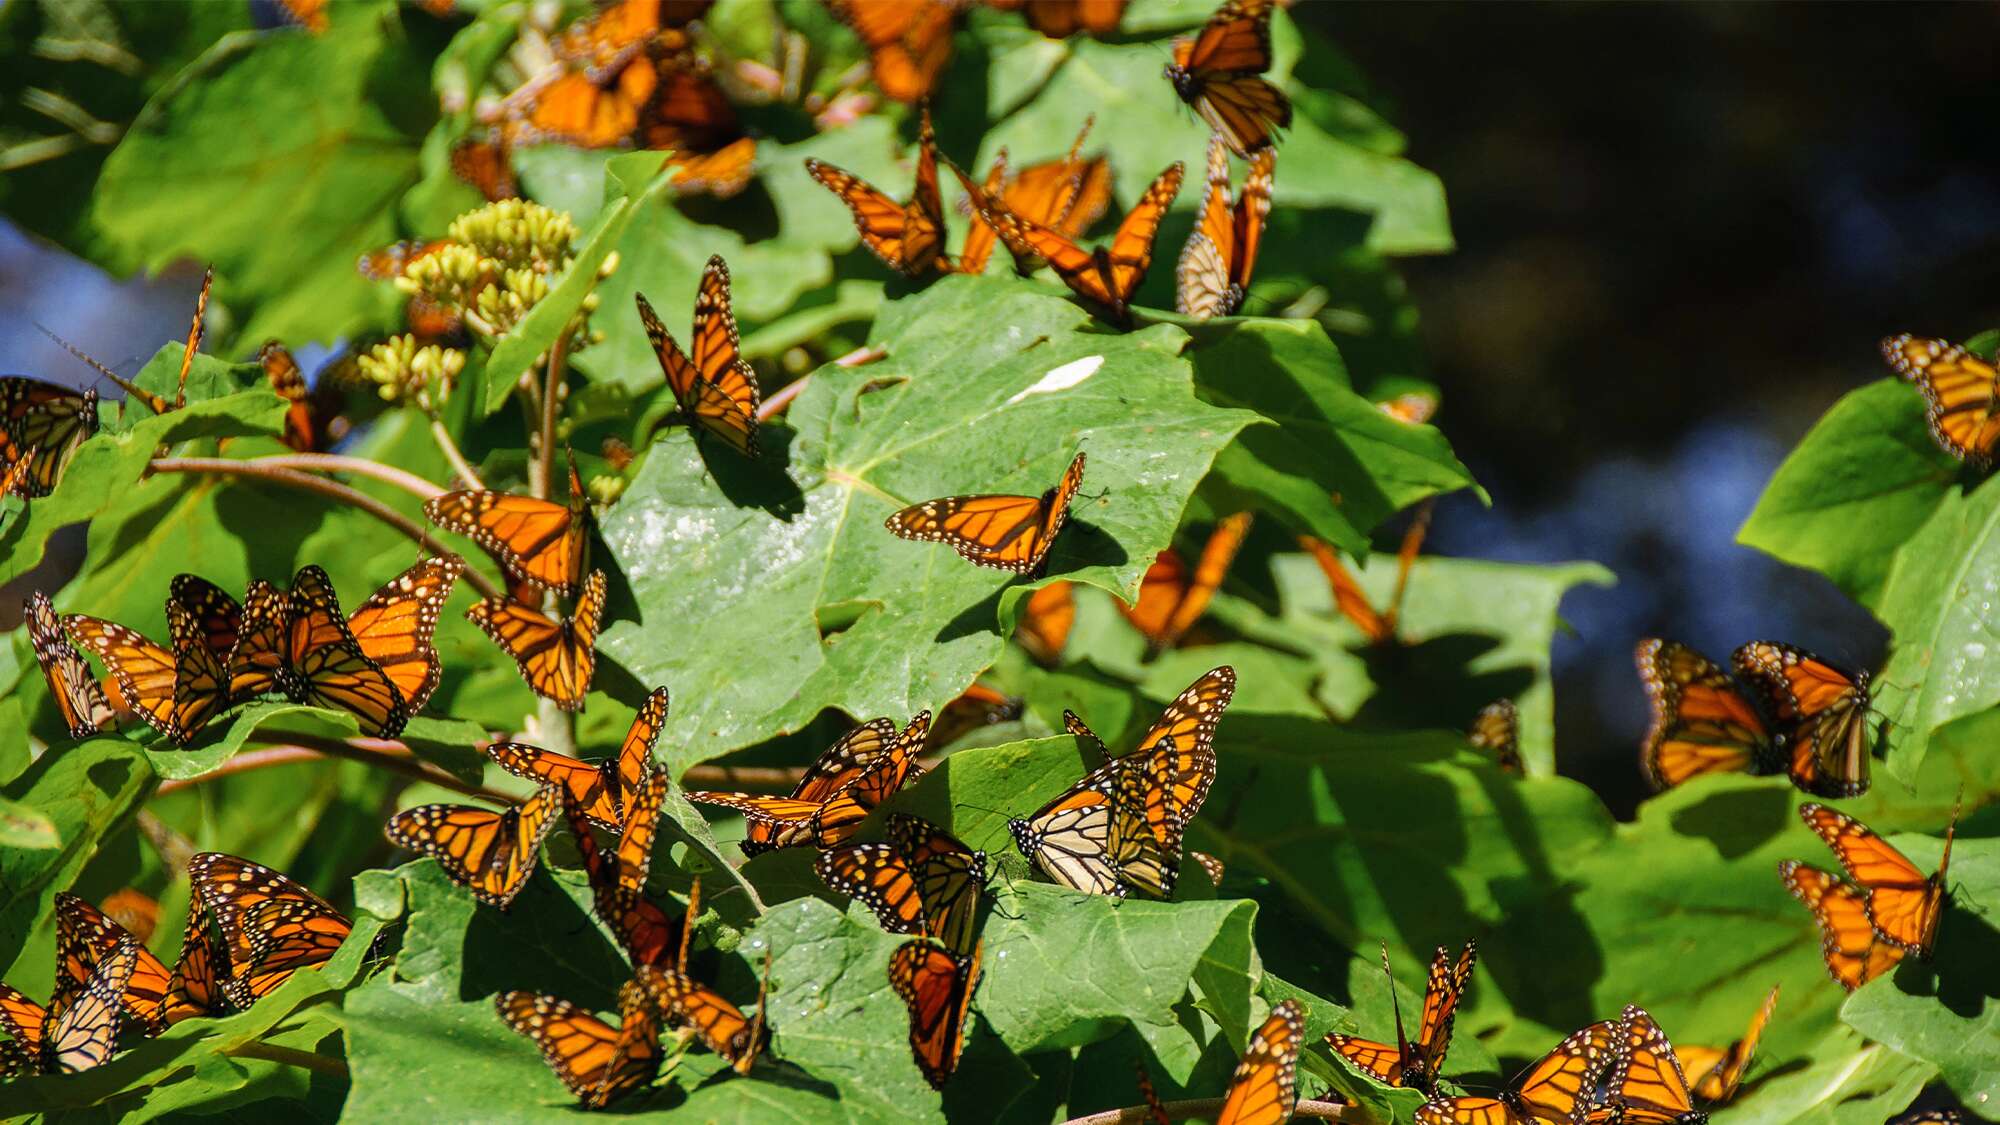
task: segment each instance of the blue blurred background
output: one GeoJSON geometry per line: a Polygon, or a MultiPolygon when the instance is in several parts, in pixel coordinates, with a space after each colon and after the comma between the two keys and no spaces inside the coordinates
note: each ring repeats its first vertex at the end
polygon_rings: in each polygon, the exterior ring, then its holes
{"type": "MultiPolygon", "coordinates": [[[[1440,423],[1495,499],[1491,510],[1460,496],[1439,506],[1431,551],[1524,561],[1599,560],[1619,575],[1615,589],[1578,591],[1564,606],[1575,633],[1557,642],[1559,752],[1564,772],[1589,780],[1623,809],[1640,795],[1634,752],[1646,714],[1629,653],[1639,636],[1662,632],[1718,656],[1754,636],[1790,640],[1857,667],[1877,663],[1885,636],[1871,618],[1824,582],[1735,545],[1733,535],[1783,454],[1843,391],[1884,375],[1875,340],[1901,330],[1961,338],[1995,324],[2000,165],[1987,138],[2000,111],[1994,8],[1983,6],[1635,6],[1298,3],[1293,13],[1343,46],[1378,87],[1377,104],[1409,134],[1411,157],[1444,177],[1459,251],[1401,263],[1420,311],[1431,376],[1444,391],[1440,423]]],[[[149,280],[115,280],[0,223],[0,369],[83,383],[91,373],[34,327],[43,324],[124,372],[182,333],[200,274],[192,265],[149,280]]]]}

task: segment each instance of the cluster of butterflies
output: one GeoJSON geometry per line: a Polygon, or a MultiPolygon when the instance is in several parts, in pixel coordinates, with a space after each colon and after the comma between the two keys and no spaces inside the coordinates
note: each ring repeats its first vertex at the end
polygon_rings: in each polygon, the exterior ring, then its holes
{"type": "Polygon", "coordinates": [[[287,590],[260,579],[251,583],[242,602],[201,577],[183,573],[173,578],[166,604],[170,643],[163,647],[131,628],[84,614],[55,615],[48,595],[36,591],[25,603],[24,614],[30,641],[70,735],[79,739],[96,733],[120,714],[132,714],[177,743],[189,743],[217,715],[233,705],[277,691],[297,702],[351,712],[367,735],[393,736],[428,698],[441,677],[441,663],[431,642],[439,612],[464,565],[460,558],[448,556],[423,560],[378,590],[350,614],[343,613],[328,575],[316,565],[300,569],[287,590]],[[99,659],[109,675],[104,682],[93,677],[77,646],[99,659]]]}
{"type": "Polygon", "coordinates": [[[351,933],[351,922],[312,892],[281,873],[233,856],[213,852],[194,855],[186,868],[193,894],[180,954],[171,969],[146,948],[139,937],[82,898],[65,892],[55,895],[57,972],[53,994],[46,1007],[0,983],[0,1026],[11,1038],[0,1042],[0,1076],[72,1073],[99,1066],[113,1055],[124,1027],[152,1037],[184,1019],[245,1010],[301,969],[326,963],[351,933]]]}
{"type": "MultiPolygon", "coordinates": [[[[1677,1056],[1666,1036],[1643,1008],[1627,1005],[1619,1020],[1602,1020],[1573,1034],[1528,1068],[1497,1096],[1441,1094],[1442,1072],[1457,1010],[1470,981],[1476,957],[1475,944],[1468,942],[1456,960],[1440,945],[1429,968],[1421,1016],[1414,1039],[1405,1033],[1398,1007],[1394,1045],[1336,1032],[1325,1039],[1334,1053],[1374,1079],[1392,1086],[1420,1089],[1430,1097],[1416,1115],[1421,1125],[1532,1125],[1536,1122],[1600,1123],[1627,1122],[1651,1125],[1698,1125],[1708,1117],[1694,1106],[1695,1098],[1711,1104],[1728,1100],[1738,1090],[1776,1005],[1778,990],[1773,988],[1743,1037],[1725,1048],[1689,1047],[1677,1056]]],[[[1382,967],[1390,973],[1385,946],[1382,967]]]]}

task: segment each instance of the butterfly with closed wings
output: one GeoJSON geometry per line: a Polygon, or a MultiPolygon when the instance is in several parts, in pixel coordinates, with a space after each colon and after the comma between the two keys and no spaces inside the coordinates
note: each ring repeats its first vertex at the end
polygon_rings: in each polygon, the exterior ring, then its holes
{"type": "Polygon", "coordinates": [[[1207,182],[1199,220],[1184,246],[1176,271],[1176,311],[1199,320],[1233,315],[1242,308],[1270,209],[1275,149],[1261,149],[1250,160],[1251,167],[1239,198],[1231,204],[1229,170],[1225,143],[1219,135],[1211,139],[1208,155],[1207,182]]]}
{"type": "Polygon", "coordinates": [[[683,351],[641,293],[634,296],[643,326],[682,417],[694,435],[713,434],[737,452],[754,458],[758,451],[756,419],[761,395],[753,369],[741,356],[738,331],[731,307],[730,277],[726,263],[719,255],[710,257],[701,280],[692,319],[690,351],[683,351]]]}
{"type": "Polygon", "coordinates": [[[913,278],[947,265],[943,250],[945,227],[937,173],[937,151],[927,108],[921,117],[916,178],[908,203],[899,203],[861,179],[837,167],[809,157],[804,163],[810,175],[834,194],[848,207],[865,246],[887,266],[913,278]]]}
{"type": "Polygon", "coordinates": [[[975,939],[980,893],[987,876],[985,852],[970,850],[952,836],[915,816],[895,812],[886,820],[891,842],[850,845],[825,851],[815,859],[815,871],[837,893],[857,899],[873,911],[887,932],[934,937],[955,954],[969,954],[975,939]]]}
{"type": "MultiPolygon", "coordinates": [[[[1339,1033],[1329,1034],[1326,1040],[1337,1055],[1388,1085],[1423,1089],[1435,1096],[1457,1013],[1476,960],[1476,946],[1469,940],[1454,965],[1445,946],[1438,946],[1429,969],[1421,1016],[1414,1041],[1405,1035],[1398,1005],[1396,1009],[1397,1043],[1392,1045],[1339,1033]]],[[[1392,1004],[1395,999],[1394,981],[1389,968],[1386,944],[1382,952],[1384,975],[1389,976],[1392,1004]]]]}

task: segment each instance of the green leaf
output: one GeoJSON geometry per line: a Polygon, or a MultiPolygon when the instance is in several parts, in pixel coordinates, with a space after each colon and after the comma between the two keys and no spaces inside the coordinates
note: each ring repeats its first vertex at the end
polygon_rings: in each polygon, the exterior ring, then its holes
{"type": "Polygon", "coordinates": [[[1901,381],[1881,380],[1845,395],[1820,419],[1779,467],[1738,534],[1738,541],[1786,562],[1822,573],[1862,604],[1881,611],[1884,586],[1899,548],[1921,529],[1943,502],[1961,467],[1929,436],[1922,396],[1901,381]]]}
{"type": "Polygon", "coordinates": [[[1356,554],[1367,550],[1366,533],[1391,514],[1427,496],[1476,485],[1441,433],[1431,426],[1401,424],[1351,390],[1341,356],[1320,326],[1312,321],[1247,319],[1192,328],[1198,341],[1191,352],[1199,396],[1213,404],[1253,410],[1279,425],[1245,429],[1217,459],[1211,490],[1221,489],[1235,509],[1272,510],[1292,526],[1356,554]]]}
{"type": "MultiPolygon", "coordinates": [[[[2000,937],[1986,920],[1970,914],[1974,904],[1990,903],[2000,891],[2000,840],[1962,839],[1955,843],[1948,875],[1953,899],[1941,919],[1933,967],[1907,961],[1891,974],[1869,983],[1847,1000],[1841,1011],[1842,1020],[1864,1035],[1907,1056],[1935,1065],[1946,1083],[1967,1107],[1978,1107],[2000,1083],[2000,956],[2000,937]]],[[[1933,870],[1942,856],[1943,841],[1931,836],[1896,836],[1890,842],[1922,870],[1933,870]]]]}
{"type": "Polygon", "coordinates": [[[395,203],[419,177],[417,152],[435,104],[422,89],[427,63],[404,38],[393,4],[345,6],[324,35],[240,32],[225,36],[153,100],[105,163],[90,210],[103,252],[116,273],[155,269],[187,256],[216,265],[216,299],[246,310],[240,335],[249,340],[330,341],[378,318],[383,296],[354,271],[356,256],[396,238],[395,203]]]}
{"type": "Polygon", "coordinates": [[[24,803],[0,798],[0,847],[29,850],[54,849],[60,847],[61,841],[55,825],[47,815],[24,803]]]}
{"type": "Polygon", "coordinates": [[[602,534],[637,603],[639,619],[608,627],[599,646],[642,683],[672,686],[678,723],[697,733],[668,753],[675,770],[804,724],[828,706],[859,716],[909,714],[951,699],[998,655],[1010,575],[968,564],[942,545],[901,541],[881,526],[891,511],[932,497],[969,492],[1036,494],[1054,485],[1078,447],[1090,453],[1083,493],[1050,557],[1051,572],[1133,595],[1143,570],[1169,541],[1189,494],[1215,454],[1253,415],[1204,406],[1193,399],[1176,329],[1160,327],[1128,335],[1091,334],[1083,310],[1007,280],[956,277],[886,307],[875,338],[889,358],[859,369],[822,368],[789,412],[790,429],[767,428],[764,459],[750,464],[717,447],[702,461],[678,432],[654,448],[639,476],[601,522],[602,534]],[[667,636],[757,637],[761,659],[747,665],[733,644],[660,643],[667,636]]]}
{"type": "Polygon", "coordinates": [[[1907,1108],[1922,1088],[1936,1075],[1936,1068],[1876,1043],[1868,1043],[1847,1027],[1836,1027],[1805,1053],[1806,1065],[1775,1074],[1765,1051],[1753,1065],[1751,1086],[1740,1093],[1727,1110],[1729,1125],[1874,1125],[1907,1108]]]}
{"type": "Polygon", "coordinates": [[[0,963],[12,963],[26,935],[48,908],[54,892],[69,888],[103,837],[125,820],[150,788],[154,776],[135,749],[118,738],[98,738],[45,755],[0,793],[1,798],[34,808],[52,824],[61,846],[23,848],[0,845],[0,963]]]}
{"type": "Polygon", "coordinates": [[[2000,484],[1989,480],[1970,493],[1946,493],[1930,518],[1896,554],[1881,594],[1878,615],[1895,633],[1890,658],[1876,681],[1878,706],[1888,715],[1889,772],[1906,781],[1922,763],[1934,730],[1953,720],[1989,709],[2000,702],[2000,671],[1989,658],[1994,639],[1990,625],[1992,592],[2000,589],[2000,484]]]}

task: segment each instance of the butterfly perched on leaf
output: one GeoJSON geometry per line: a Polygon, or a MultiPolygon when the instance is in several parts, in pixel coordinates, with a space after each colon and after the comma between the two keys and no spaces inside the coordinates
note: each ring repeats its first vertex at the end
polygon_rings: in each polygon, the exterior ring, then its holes
{"type": "Polygon", "coordinates": [[[1700,1046],[1684,1046],[1677,1052],[1685,1073],[1691,1078],[1690,1086],[1695,1096],[1705,1102],[1717,1103],[1729,1100],[1739,1088],[1752,1060],[1764,1029],[1768,1026],[1777,1005],[1780,987],[1773,985],[1760,1009],[1754,1015],[1743,1037],[1730,1043],[1725,1049],[1700,1046]]]}
{"type": "Polygon", "coordinates": [[[916,178],[908,203],[900,203],[861,179],[837,167],[809,157],[804,163],[809,174],[847,205],[865,246],[888,266],[911,278],[944,266],[943,243],[945,228],[937,174],[937,152],[927,109],[921,117],[916,178]]]}
{"type": "Polygon", "coordinates": [[[603,571],[592,570],[569,617],[551,618],[539,609],[505,597],[489,598],[470,607],[465,615],[516,662],[525,681],[532,691],[571,712],[581,708],[595,673],[595,641],[601,627],[607,583],[603,571]]]}
{"type": "Polygon", "coordinates": [[[1878,934],[1869,916],[1868,892],[1835,875],[1796,860],[1784,860],[1778,866],[1778,874],[1789,892],[1810,912],[1821,933],[1823,960],[1832,978],[1850,992],[1894,967],[1905,955],[1906,950],[1878,934]]]}
{"type": "Polygon", "coordinates": [[[653,769],[653,750],[668,717],[669,695],[666,687],[657,687],[643,701],[616,754],[600,762],[588,762],[519,742],[499,741],[488,745],[485,752],[506,771],[537,783],[557,783],[592,822],[609,831],[623,831],[631,804],[653,769]]]}
{"type": "Polygon", "coordinates": [[[0,983],[0,1028],[12,1038],[0,1044],[0,1077],[74,1073],[97,1067],[109,1059],[115,1049],[125,995],[141,951],[136,940],[128,935],[97,961],[81,991],[58,985],[59,995],[46,1008],[9,986],[0,983]]]}
{"type": "Polygon", "coordinates": [[[1131,326],[1130,304],[1151,265],[1158,226],[1180,190],[1185,165],[1175,161],[1154,180],[1122,220],[1110,243],[1087,251],[1059,229],[1013,212],[1001,198],[992,197],[954,166],[955,172],[976,214],[1018,258],[1045,260],[1072,291],[1105,309],[1114,323],[1131,326]]]}
{"type": "Polygon", "coordinates": [[[191,607],[171,598],[167,606],[172,648],[162,648],[134,630],[87,615],[73,614],[61,618],[64,631],[72,641],[102,661],[116,686],[120,705],[169,738],[183,744],[191,741],[231,700],[226,662],[209,646],[191,607]]]}
{"type": "MultiPolygon", "coordinates": [[[[237,1008],[247,1008],[286,981],[294,971],[326,963],[353,929],[350,921],[318,895],[280,872],[225,853],[209,852],[192,856],[187,868],[192,894],[191,910],[204,917],[219,933],[218,962],[209,968],[225,997],[237,1008]]],[[[199,974],[189,974],[186,947],[175,977],[199,980],[199,974]]],[[[196,930],[195,920],[190,921],[190,934],[196,930]]]]}
{"type": "MultiPolygon", "coordinates": [[[[137,942],[137,937],[80,896],[60,891],[55,896],[57,980],[52,1007],[60,1009],[87,988],[100,963],[127,941],[137,942]]],[[[155,1034],[188,1012],[176,1011],[171,1019],[165,1005],[171,985],[171,971],[141,944],[122,991],[121,1002],[127,1014],[149,1034],[155,1034]]]]}
{"type": "MultiPolygon", "coordinates": [[[[1081,157],[1081,148],[1095,120],[1092,116],[1086,120],[1065,157],[1031,165],[1009,175],[1006,150],[1000,149],[980,190],[984,197],[997,200],[1009,213],[1076,241],[1102,217],[1112,199],[1111,165],[1105,156],[1081,157]]],[[[961,197],[960,209],[972,218],[956,267],[962,273],[983,274],[997,240],[995,232],[974,207],[971,195],[961,197]]],[[[1023,254],[1010,248],[1018,270],[1028,274],[1045,263],[1040,254],[1023,254]]]]}
{"type": "Polygon", "coordinates": [[[800,846],[832,847],[851,837],[871,810],[915,776],[914,764],[928,737],[931,714],[927,711],[918,713],[899,734],[889,718],[874,719],[851,730],[815,759],[789,797],[714,791],[688,792],[688,800],[729,808],[743,815],[747,828],[741,847],[747,857],[773,849],[800,846]]]}
{"type": "Polygon", "coordinates": [[[1684,644],[1649,637],[1638,644],[1635,659],[1650,707],[1651,721],[1641,745],[1641,765],[1655,790],[1668,788],[1704,774],[1718,772],[1762,772],[1777,749],[1757,704],[1725,670],[1684,644]]]}
{"type": "MultiPolygon", "coordinates": [[[[1334,1032],[1326,1038],[1335,1053],[1387,1085],[1425,1089],[1435,1095],[1451,1037],[1456,1012],[1471,976],[1476,956],[1476,945],[1469,940],[1454,965],[1446,947],[1438,946],[1428,972],[1422,1012],[1414,1040],[1405,1036],[1398,1007],[1396,1014],[1397,1042],[1392,1045],[1334,1032]]],[[[1386,945],[1383,951],[1383,970],[1390,975],[1386,945]]],[[[1391,994],[1394,999],[1394,983],[1391,975],[1391,994]]]]}
{"type": "Polygon", "coordinates": [[[1782,734],[1789,761],[1787,772],[1796,787],[1817,796],[1839,798],[1858,796],[1868,791],[1872,733],[1868,672],[1842,669],[1804,650],[1780,642],[1756,641],[1739,647],[1732,656],[1736,674],[1759,690],[1767,710],[1782,734]]]}
{"type": "Polygon", "coordinates": [[[0,376],[0,465],[7,466],[14,481],[9,493],[28,499],[50,495],[77,449],[99,429],[98,396],[94,389],[78,390],[23,376],[0,376]]]}
{"type": "MultiPolygon", "coordinates": [[[[400,731],[412,712],[396,681],[369,655],[342,610],[330,579],[322,568],[310,564],[297,572],[282,603],[267,595],[259,595],[270,607],[258,616],[259,633],[252,633],[249,608],[244,609],[245,628],[229,659],[232,682],[238,678],[239,665],[255,668],[270,663],[262,633],[265,612],[283,618],[277,629],[276,685],[294,702],[347,711],[358,717],[363,734],[390,738],[400,731]]],[[[405,653],[410,663],[400,670],[418,682],[432,684],[428,639],[383,623],[380,640],[392,650],[405,653]]],[[[415,613],[401,619],[404,625],[417,625],[415,613]]]]}
{"type": "Polygon", "coordinates": [[[683,419],[697,438],[706,433],[715,435],[738,452],[751,457],[757,456],[757,415],[761,396],[754,372],[740,354],[738,329],[731,308],[729,270],[720,255],[711,257],[705,267],[692,318],[690,350],[684,352],[658,318],[643,294],[634,294],[640,318],[683,419]]]}
{"type": "Polygon", "coordinates": [[[1628,1125],[1704,1125],[1708,1115],[1692,1107],[1692,1095],[1681,1066],[1664,1031],[1643,1008],[1629,1004],[1624,1008],[1613,1045],[1611,1068],[1605,1073],[1604,1089],[1589,1119],[1628,1125]]]}
{"type": "Polygon", "coordinates": [[[1014,638],[1031,656],[1044,665],[1053,666],[1061,662],[1078,612],[1071,582],[1058,580],[1038,588],[1027,599],[1014,638]]]}
{"type": "MultiPolygon", "coordinates": [[[[1175,748],[1172,772],[1172,787],[1164,802],[1147,813],[1157,832],[1165,834],[1167,817],[1185,823],[1199,812],[1216,773],[1215,734],[1222,717],[1233,698],[1237,680],[1234,666],[1221,665],[1201,675],[1178,694],[1141,736],[1134,749],[1123,758],[1134,763],[1172,740],[1175,748]]],[[[1077,715],[1065,711],[1065,730],[1095,750],[1108,763],[1115,759],[1106,745],[1077,715]]]]}
{"type": "Polygon", "coordinates": [[[1293,107],[1284,93],[1262,76],[1271,67],[1270,17],[1277,0],[1225,0],[1194,38],[1176,41],[1165,73],[1181,100],[1195,109],[1236,155],[1246,157],[1275,143],[1274,131],[1290,127],[1293,107]]]}
{"type": "Polygon", "coordinates": [[[975,941],[980,894],[986,879],[985,853],[968,849],[955,838],[922,819],[897,812],[887,818],[890,842],[852,845],[827,850],[816,858],[815,871],[832,890],[860,901],[876,914],[886,932],[930,936],[955,953],[969,954],[975,941]]]}
{"type": "Polygon", "coordinates": [[[672,1025],[692,1028],[704,1045],[728,1061],[733,1071],[747,1075],[766,1042],[765,996],[761,990],[754,1016],[748,1016],[715,990],[687,975],[684,964],[676,967],[641,966],[636,979],[672,1025]]]}
{"type": "Polygon", "coordinates": [[[1524,764],[1520,753],[1518,708],[1512,699],[1501,699],[1487,705],[1478,712],[1467,733],[1467,740],[1474,748],[1493,754],[1497,763],[1503,771],[1518,776],[1524,775],[1524,764]]]}
{"type": "Polygon", "coordinates": [[[1417,1125],[1544,1125],[1555,1122],[1581,1123],[1595,1102],[1601,1079],[1613,1064],[1619,1037],[1619,1021],[1605,1020],[1570,1034],[1552,1051],[1525,1069],[1512,1086],[1497,1096],[1434,1097],[1417,1109],[1417,1125]]]}
{"type": "Polygon", "coordinates": [[[1926,401],[1928,422],[1934,439],[1947,453],[1981,471],[1991,468],[2000,439],[2000,368],[1962,347],[1943,340],[1904,334],[1882,340],[1882,353],[1899,375],[1919,388],[1926,401]]]}
{"type": "Polygon", "coordinates": [[[891,986],[908,1008],[910,1020],[909,1041],[917,1064],[933,1088],[941,1089],[956,1070],[962,1050],[965,1022],[979,977],[983,944],[975,944],[969,955],[958,955],[923,937],[898,946],[891,955],[887,971],[891,986]]]}
{"type": "Polygon", "coordinates": [[[47,595],[38,589],[24,601],[23,618],[32,648],[66,729],[72,738],[86,738],[109,725],[115,715],[103,689],[86,662],[67,637],[47,595]]]}
{"type": "Polygon", "coordinates": [[[1814,802],[1799,806],[1799,817],[1834,851],[1850,881],[1864,893],[1867,918],[1880,938],[1926,960],[1932,955],[1943,910],[1949,896],[1946,880],[1955,833],[1956,807],[1946,835],[1938,869],[1928,876],[1883,838],[1853,817],[1814,802]]]}
{"type": "Polygon", "coordinates": [[[452,881],[469,889],[477,900],[505,909],[522,890],[535,870],[542,842],[562,812],[562,790],[555,785],[545,785],[523,803],[498,812],[473,806],[430,804],[406,809],[389,818],[384,833],[392,844],[431,856],[452,881]]]}
{"type": "Polygon", "coordinates": [[[1219,135],[1211,139],[1208,155],[1206,188],[1199,218],[1184,247],[1176,269],[1176,311],[1198,319],[1233,315],[1242,308],[1270,209],[1275,149],[1261,149],[1250,159],[1250,170],[1239,198],[1231,205],[1227,147],[1219,135]]]}
{"type": "Polygon", "coordinates": [[[898,537],[920,541],[946,543],[965,559],[977,565],[1035,575],[1042,573],[1054,540],[1068,520],[1070,504],[1081,486],[1086,457],[1079,451],[1058,484],[1037,497],[999,494],[943,497],[907,507],[889,516],[884,525],[898,537]]]}
{"type": "Polygon", "coordinates": [[[428,500],[424,506],[425,518],[441,527],[469,537],[496,560],[511,577],[565,597],[575,596],[584,571],[587,537],[588,500],[572,458],[567,505],[504,492],[472,490],[445,493],[428,500]]]}
{"type": "Polygon", "coordinates": [[[1223,518],[1208,539],[1192,572],[1173,550],[1162,551],[1142,578],[1138,601],[1129,608],[1119,606],[1121,614],[1146,637],[1149,657],[1174,646],[1202,615],[1250,529],[1252,513],[1242,512],[1223,518]]]}
{"type": "Polygon", "coordinates": [[[1313,558],[1327,578],[1336,610],[1359,629],[1370,645],[1379,647],[1395,643],[1408,582],[1426,536],[1433,506],[1428,501],[1419,506],[1405,532],[1398,550],[1395,582],[1386,606],[1378,611],[1362,589],[1359,581],[1331,545],[1311,536],[1300,536],[1298,542],[1313,558]]]}
{"type": "Polygon", "coordinates": [[[1234,1072],[1216,1119],[1217,1125],[1277,1125],[1290,1119],[1297,1103],[1296,1066],[1304,1041],[1305,1012],[1296,999],[1289,999],[1273,1007],[1268,1019],[1253,1032],[1234,1072]]]}
{"type": "Polygon", "coordinates": [[[600,1108],[651,1082],[662,1058],[659,1041],[660,1018],[656,1006],[636,981],[628,981],[619,991],[620,1023],[615,1028],[565,999],[524,991],[502,992],[495,997],[496,1010],[509,1028],[533,1041],[548,1066],[585,1108],[600,1108]]]}
{"type": "Polygon", "coordinates": [[[1132,889],[1159,898],[1170,897],[1177,878],[1183,822],[1172,810],[1179,753],[1174,739],[1168,736],[1146,751],[1115,759],[1093,771],[1028,816],[1008,821],[1018,850],[1039,871],[1058,884],[1082,892],[1124,898],[1132,889]]]}
{"type": "Polygon", "coordinates": [[[653,771],[631,792],[619,843],[608,856],[598,846],[584,805],[567,788],[561,792],[563,807],[584,866],[598,916],[611,927],[634,965],[661,965],[667,962],[669,952],[685,925],[676,925],[645,893],[657,823],[670,785],[665,771],[653,771]]]}
{"type": "Polygon", "coordinates": [[[939,76],[951,59],[954,33],[961,5],[953,0],[825,0],[833,14],[856,33],[869,53],[871,74],[877,87],[887,98],[913,105],[928,98],[936,87],[939,76]]]}

